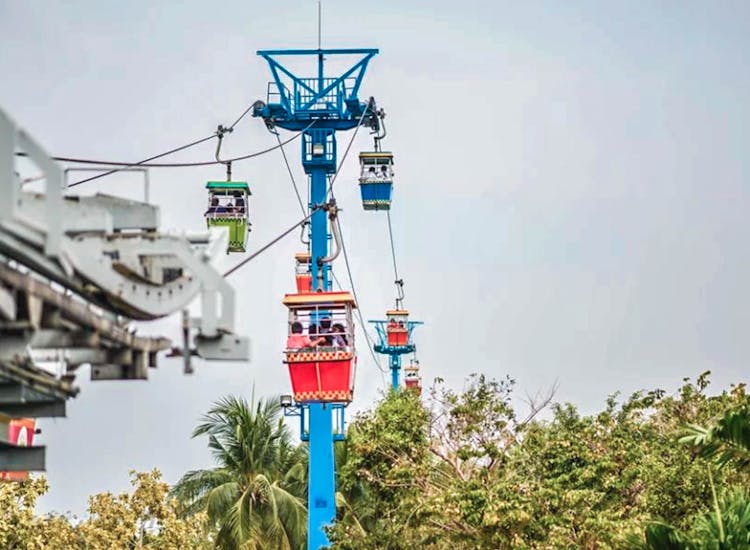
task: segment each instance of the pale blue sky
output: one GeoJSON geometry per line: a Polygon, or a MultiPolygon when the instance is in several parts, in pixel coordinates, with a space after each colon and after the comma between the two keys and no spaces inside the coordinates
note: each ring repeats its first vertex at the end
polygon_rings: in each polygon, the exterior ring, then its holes
{"type": "MultiPolygon", "coordinates": [[[[686,377],[711,368],[718,386],[748,379],[750,256],[748,250],[750,83],[750,6],[745,2],[324,2],[324,47],[380,47],[361,93],[375,96],[388,113],[388,148],[395,152],[397,176],[393,217],[400,268],[407,283],[407,306],[427,324],[417,335],[426,378],[440,376],[457,387],[471,371],[516,378],[521,396],[560,381],[558,397],[593,412],[612,391],[659,387],[672,390],[686,377]]],[[[207,135],[220,123],[229,124],[251,102],[264,96],[269,70],[253,53],[262,48],[314,47],[316,2],[69,2],[0,0],[0,104],[55,154],[136,160],[207,135]]],[[[125,488],[128,469],[160,467],[171,482],[186,470],[210,464],[204,441],[188,440],[195,422],[213,400],[227,393],[283,394],[289,385],[281,360],[285,313],[279,299],[292,285],[292,255],[300,246],[292,236],[232,277],[239,291],[240,327],[253,339],[254,357],[250,365],[200,364],[194,377],[182,377],[180,362],[163,360],[149,382],[90,384],[81,379],[82,394],[69,405],[69,418],[43,422],[51,490],[41,508],[81,512],[90,493],[125,488]]],[[[391,305],[393,291],[385,219],[359,207],[354,154],[336,183],[343,225],[364,315],[370,319],[391,305]]],[[[252,182],[255,220],[250,248],[264,243],[298,218],[298,209],[280,154],[235,166],[235,175],[252,182]]],[[[152,172],[154,195],[168,227],[201,230],[205,180],[223,175],[220,168],[152,172]]],[[[248,120],[227,140],[227,153],[244,154],[275,142],[258,120],[248,120]]],[[[370,406],[382,385],[380,376],[362,349],[354,410],[370,406]]],[[[141,185],[126,175],[84,187],[137,196],[141,185]]],[[[178,158],[209,159],[211,146],[187,152],[178,158]]],[[[365,134],[358,136],[354,151],[371,146],[365,134]]],[[[163,328],[176,336],[173,320],[145,330],[163,328]]],[[[297,146],[288,149],[299,175],[297,146]]],[[[350,138],[339,136],[340,152],[350,138]]]]}

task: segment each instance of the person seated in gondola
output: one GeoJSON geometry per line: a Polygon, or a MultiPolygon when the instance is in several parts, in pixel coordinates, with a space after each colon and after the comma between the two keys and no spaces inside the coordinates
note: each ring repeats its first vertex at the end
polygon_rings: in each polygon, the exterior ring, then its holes
{"type": "Polygon", "coordinates": [[[311,339],[314,339],[315,343],[312,345],[317,346],[324,345],[326,341],[325,337],[321,335],[322,331],[319,326],[315,323],[310,323],[308,331],[311,339]]]}
{"type": "Polygon", "coordinates": [[[365,176],[369,179],[376,179],[377,175],[376,170],[374,166],[370,166],[368,171],[365,176]]]}
{"type": "Polygon", "coordinates": [[[382,165],[381,167],[381,171],[380,176],[382,179],[388,179],[388,168],[386,165],[382,165]]]}
{"type": "Polygon", "coordinates": [[[225,214],[229,212],[229,209],[224,204],[218,203],[216,207],[214,212],[217,214],[225,214]]]}
{"type": "MultiPolygon", "coordinates": [[[[286,345],[287,349],[298,349],[315,347],[325,340],[324,338],[316,338],[314,341],[310,336],[303,334],[303,325],[298,321],[294,321],[291,326],[291,334],[289,334],[286,345]]],[[[311,325],[310,330],[310,334],[313,334],[312,330],[314,325],[311,325]]]]}
{"type": "Polygon", "coordinates": [[[210,206],[204,215],[212,214],[215,213],[219,205],[219,201],[218,197],[213,197],[211,200],[210,206]]]}
{"type": "Polygon", "coordinates": [[[338,323],[331,326],[331,334],[333,346],[338,347],[344,347],[348,346],[348,343],[343,325],[338,323]]]}
{"type": "Polygon", "coordinates": [[[241,214],[245,214],[245,201],[242,195],[238,190],[233,193],[234,199],[234,212],[241,214]]]}
{"type": "Polygon", "coordinates": [[[333,346],[333,337],[331,334],[332,330],[331,324],[332,322],[330,317],[325,317],[321,319],[320,326],[319,334],[321,334],[325,342],[324,345],[327,346],[333,346]]]}

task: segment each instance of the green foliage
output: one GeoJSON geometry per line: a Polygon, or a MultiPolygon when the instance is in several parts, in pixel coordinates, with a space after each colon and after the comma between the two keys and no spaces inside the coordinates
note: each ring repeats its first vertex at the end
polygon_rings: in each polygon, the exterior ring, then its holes
{"type": "Polygon", "coordinates": [[[428,415],[413,392],[392,392],[371,412],[359,415],[349,429],[346,442],[339,444],[342,448],[336,455],[339,460],[340,520],[331,533],[332,540],[338,541],[337,548],[358,549],[392,548],[391,541],[406,535],[410,526],[416,525],[419,515],[417,497],[426,488],[428,447],[427,432],[428,415]]]}
{"type": "MultiPolygon", "coordinates": [[[[730,548],[722,545],[692,546],[698,541],[722,541],[719,527],[723,525],[727,538],[732,525],[732,544],[740,544],[745,515],[742,497],[727,491],[718,500],[712,497],[712,480],[707,474],[709,454],[677,443],[686,424],[701,425],[748,401],[743,385],[715,396],[708,395],[708,372],[692,383],[688,380],[673,396],[660,390],[636,393],[622,403],[613,394],[602,413],[582,416],[572,404],[553,404],[545,420],[537,418],[548,399],[533,403],[530,414],[522,416],[511,405],[513,381],[473,376],[462,393],[436,385],[425,408],[410,394],[389,394],[372,413],[360,416],[352,425],[340,468],[341,504],[340,519],[331,531],[332,548],[527,549],[666,548],[730,548]],[[711,510],[712,498],[721,511],[711,510]]],[[[725,469],[716,473],[716,486],[748,485],[747,473],[725,469]]],[[[737,452],[739,428],[711,431],[714,440],[737,452]]],[[[731,458],[742,465],[735,451],[731,458]]]]}
{"type": "Polygon", "coordinates": [[[744,404],[737,409],[729,410],[712,426],[708,428],[693,424],[687,426],[685,435],[681,438],[681,442],[692,446],[702,457],[715,460],[720,468],[732,462],[738,469],[745,470],[750,469],[750,406],[744,404]]]}
{"type": "MultiPolygon", "coordinates": [[[[472,376],[460,392],[436,383],[423,403],[413,391],[389,392],[372,411],[359,414],[352,422],[345,442],[335,444],[338,477],[337,520],[329,529],[332,550],[410,549],[441,550],[553,549],[750,550],[750,398],[741,384],[717,395],[708,394],[709,376],[706,372],[671,395],[660,390],[638,392],[623,400],[613,394],[599,413],[586,415],[570,404],[551,404],[552,392],[531,401],[530,412],[523,414],[513,406],[513,380],[472,376]]],[[[88,519],[74,524],[62,516],[39,518],[32,513],[36,498],[47,489],[43,479],[0,487],[0,549],[84,548],[291,549],[305,547],[307,446],[294,444],[274,398],[248,405],[244,400],[228,397],[215,404],[193,434],[206,437],[218,467],[188,472],[173,489],[171,501],[157,473],[135,475],[132,494],[102,494],[91,498],[88,519]]]]}
{"type": "Polygon", "coordinates": [[[290,433],[283,420],[278,399],[259,400],[255,406],[249,406],[242,398],[226,397],[214,406],[195,430],[193,437],[208,435],[208,443],[218,467],[208,470],[189,471],[174,487],[172,493],[181,503],[185,516],[204,511],[217,531],[217,547],[227,550],[237,548],[250,550],[264,548],[299,549],[306,545],[306,509],[304,502],[306,487],[306,457],[304,448],[292,444],[290,433]]]}
{"type": "Polygon", "coordinates": [[[120,494],[102,493],[90,497],[87,517],[81,521],[58,515],[39,517],[32,512],[37,500],[48,488],[45,478],[30,479],[20,483],[0,483],[0,548],[10,550],[206,550],[213,548],[213,540],[204,514],[197,514],[184,520],[177,516],[177,502],[167,497],[168,485],[162,481],[158,470],[145,473],[132,473],[133,492],[120,494]]]}

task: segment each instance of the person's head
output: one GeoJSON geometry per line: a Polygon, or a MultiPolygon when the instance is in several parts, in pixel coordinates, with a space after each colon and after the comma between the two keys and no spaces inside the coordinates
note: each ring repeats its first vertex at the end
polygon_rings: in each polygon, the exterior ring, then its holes
{"type": "Polygon", "coordinates": [[[317,334],[318,332],[318,328],[317,324],[311,323],[309,327],[308,332],[310,335],[317,334]]]}
{"type": "Polygon", "coordinates": [[[344,333],[344,328],[342,324],[338,323],[332,325],[331,329],[333,333],[344,333]]]}
{"type": "Polygon", "coordinates": [[[331,318],[327,317],[325,317],[321,319],[320,323],[322,328],[325,329],[330,329],[331,327],[331,322],[332,324],[331,318]]]}
{"type": "Polygon", "coordinates": [[[382,165],[381,167],[381,171],[385,173],[386,171],[387,173],[387,167],[386,165],[382,165]]]}
{"type": "Polygon", "coordinates": [[[303,326],[300,322],[296,321],[291,324],[291,332],[294,334],[301,334],[303,331],[303,326]]]}
{"type": "Polygon", "coordinates": [[[369,172],[375,172],[375,168],[376,167],[372,166],[369,168],[369,172]]]}
{"type": "Polygon", "coordinates": [[[211,200],[211,206],[218,206],[219,202],[219,201],[218,197],[213,197],[211,200]]]}

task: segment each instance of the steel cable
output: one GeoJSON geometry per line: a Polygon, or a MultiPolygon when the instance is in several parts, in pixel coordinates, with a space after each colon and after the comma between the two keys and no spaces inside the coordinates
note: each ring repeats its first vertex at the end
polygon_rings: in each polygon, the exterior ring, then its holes
{"type": "Polygon", "coordinates": [[[309,215],[293,225],[282,233],[270,241],[265,245],[230,269],[222,275],[223,277],[227,277],[239,269],[278,242],[297,228],[308,221],[312,216],[314,212],[323,207],[322,205],[312,209],[309,215]]]}
{"type": "Polygon", "coordinates": [[[273,131],[276,137],[279,144],[279,148],[281,152],[288,172],[292,183],[293,188],[303,215],[307,214],[307,210],[304,205],[289,162],[279,136],[278,132],[273,131]]]}
{"type": "Polygon", "coordinates": [[[397,266],[397,264],[392,226],[390,214],[390,210],[387,210],[387,220],[392,258],[392,262],[394,273],[397,296],[396,304],[398,309],[404,298],[405,297],[403,289],[404,284],[403,280],[399,276],[397,266]]]}
{"type": "MultiPolygon", "coordinates": [[[[337,217],[335,223],[337,224],[341,240],[342,251],[344,256],[345,264],[352,293],[357,304],[359,304],[359,300],[356,291],[351,270],[347,251],[344,238],[341,229],[341,225],[337,217]]],[[[366,327],[363,316],[359,307],[357,307],[356,312],[364,333],[368,345],[368,349],[372,358],[381,374],[384,375],[386,372],[378,360],[374,352],[374,347],[366,327]]]]}

